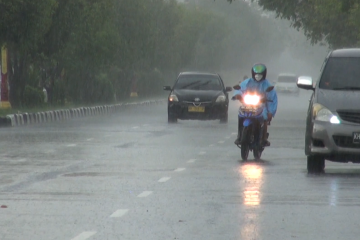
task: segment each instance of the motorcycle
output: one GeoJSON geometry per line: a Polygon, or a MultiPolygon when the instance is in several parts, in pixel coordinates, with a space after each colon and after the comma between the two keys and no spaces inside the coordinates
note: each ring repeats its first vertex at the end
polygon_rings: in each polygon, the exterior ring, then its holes
{"type": "MultiPolygon", "coordinates": [[[[262,138],[264,123],[264,121],[258,121],[263,119],[262,113],[267,106],[266,102],[273,102],[266,98],[266,93],[261,94],[257,92],[251,91],[247,91],[240,95],[236,95],[231,99],[236,101],[236,99],[240,101],[239,114],[240,118],[244,119],[243,126],[240,139],[241,139],[240,144],[236,144],[241,150],[241,157],[245,162],[248,158],[249,152],[252,151],[254,156],[255,160],[260,160],[263,151],[267,145],[260,143],[262,138]],[[260,126],[256,126],[256,123],[260,123],[260,126]],[[257,134],[258,138],[255,137],[257,134]]],[[[266,89],[266,92],[271,92],[274,88],[274,86],[271,86],[266,89]]],[[[241,88],[238,84],[233,87],[236,90],[240,90],[241,88]]],[[[268,138],[269,133],[266,133],[268,138]]]]}

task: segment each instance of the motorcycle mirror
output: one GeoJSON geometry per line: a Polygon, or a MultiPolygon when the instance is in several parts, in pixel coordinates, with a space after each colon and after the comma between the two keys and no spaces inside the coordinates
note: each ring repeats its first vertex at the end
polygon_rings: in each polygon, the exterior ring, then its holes
{"type": "Polygon", "coordinates": [[[267,88],[266,91],[267,92],[269,92],[273,90],[274,88],[274,86],[271,86],[267,88]]]}
{"type": "Polygon", "coordinates": [[[239,85],[235,85],[234,87],[233,85],[233,89],[238,90],[242,89],[241,88],[239,85]]]}

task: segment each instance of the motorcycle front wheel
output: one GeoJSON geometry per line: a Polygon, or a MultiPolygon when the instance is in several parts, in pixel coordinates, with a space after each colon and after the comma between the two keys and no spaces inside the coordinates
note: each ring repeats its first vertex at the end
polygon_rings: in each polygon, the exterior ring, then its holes
{"type": "Polygon", "coordinates": [[[243,161],[247,161],[249,153],[249,145],[247,144],[241,144],[241,157],[243,161]]]}

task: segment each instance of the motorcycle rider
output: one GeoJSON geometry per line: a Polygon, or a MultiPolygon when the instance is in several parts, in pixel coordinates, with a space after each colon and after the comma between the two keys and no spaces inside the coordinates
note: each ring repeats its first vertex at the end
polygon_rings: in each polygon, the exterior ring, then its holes
{"type": "MultiPolygon", "coordinates": [[[[267,126],[275,115],[277,110],[277,94],[274,88],[271,92],[266,92],[266,89],[271,86],[271,83],[266,79],[267,69],[264,64],[260,63],[253,65],[251,72],[252,77],[247,79],[239,84],[242,89],[234,91],[234,96],[236,100],[236,95],[240,95],[248,90],[252,91],[256,91],[260,93],[265,93],[268,100],[271,101],[267,102],[262,114],[264,122],[263,132],[262,137],[263,135],[262,144],[265,146],[269,146],[270,142],[268,141],[267,126]]],[[[237,138],[234,143],[237,145],[241,144],[241,136],[243,125],[244,118],[238,117],[238,133],[237,138]]]]}

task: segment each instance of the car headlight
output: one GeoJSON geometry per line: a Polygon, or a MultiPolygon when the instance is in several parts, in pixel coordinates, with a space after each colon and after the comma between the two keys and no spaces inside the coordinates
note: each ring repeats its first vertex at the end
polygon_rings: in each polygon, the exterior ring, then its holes
{"type": "Polygon", "coordinates": [[[172,93],[171,95],[170,93],[169,100],[171,102],[178,102],[179,101],[177,96],[176,95],[172,93]]]}
{"type": "Polygon", "coordinates": [[[218,96],[216,100],[217,103],[221,102],[225,102],[226,101],[226,97],[223,93],[222,95],[218,96]]]}
{"type": "Polygon", "coordinates": [[[316,120],[320,121],[329,122],[333,124],[340,124],[340,119],[335,115],[328,109],[321,105],[316,103],[313,107],[313,115],[315,119],[316,120]]]}

